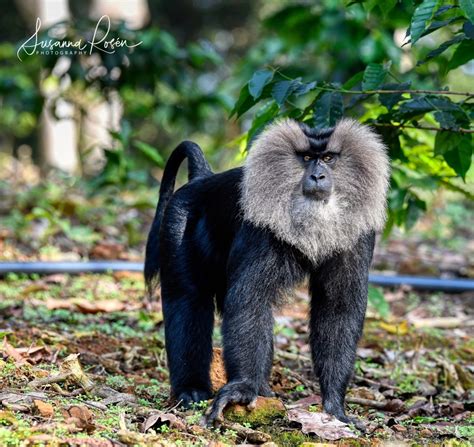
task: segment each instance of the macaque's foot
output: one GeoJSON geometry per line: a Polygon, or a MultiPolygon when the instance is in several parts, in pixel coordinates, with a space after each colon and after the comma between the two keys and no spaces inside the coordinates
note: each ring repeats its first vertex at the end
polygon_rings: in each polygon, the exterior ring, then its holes
{"type": "Polygon", "coordinates": [[[275,395],[268,383],[265,383],[260,386],[258,393],[259,396],[268,397],[274,397],[275,395]]]}
{"type": "Polygon", "coordinates": [[[237,404],[235,403],[251,406],[257,400],[257,392],[255,387],[251,383],[244,381],[238,382],[230,382],[220,389],[213,402],[210,412],[207,417],[207,423],[212,424],[217,421],[222,420],[222,414],[226,406],[230,404],[237,404]]]}
{"type": "Polygon", "coordinates": [[[366,428],[364,423],[359,419],[355,417],[351,417],[346,415],[343,411],[339,411],[341,412],[327,412],[337,418],[338,420],[347,424],[352,424],[359,430],[364,433],[366,432],[366,428]]]}
{"type": "Polygon", "coordinates": [[[200,389],[188,389],[178,394],[177,400],[180,406],[186,409],[190,408],[193,403],[198,403],[202,401],[206,401],[211,398],[212,394],[209,391],[200,389]]]}

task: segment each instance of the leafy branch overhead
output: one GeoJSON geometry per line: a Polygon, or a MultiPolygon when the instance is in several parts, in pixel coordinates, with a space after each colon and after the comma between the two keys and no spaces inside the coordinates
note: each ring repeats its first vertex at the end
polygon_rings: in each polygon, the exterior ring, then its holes
{"type": "MultiPolygon", "coordinates": [[[[472,199],[472,194],[458,179],[465,180],[472,161],[472,118],[474,111],[474,93],[463,91],[451,91],[439,82],[451,71],[471,61],[474,54],[474,8],[471,0],[463,0],[454,5],[432,0],[424,0],[413,8],[411,20],[405,35],[405,43],[397,47],[398,55],[393,62],[389,60],[369,62],[345,82],[328,80],[322,77],[306,76],[294,76],[295,68],[278,66],[271,61],[266,67],[256,70],[243,87],[230,116],[238,118],[253,108],[254,112],[252,123],[246,135],[247,147],[269,122],[282,117],[292,117],[319,128],[332,126],[344,115],[353,115],[378,129],[389,148],[393,167],[388,232],[393,225],[411,226],[426,209],[422,191],[432,191],[434,187],[446,187],[463,193],[472,199]],[[409,70],[399,68],[402,57],[412,62],[409,70]],[[439,45],[432,50],[433,42],[439,45]],[[437,69],[439,74],[434,78],[437,69]]],[[[282,10],[266,20],[267,27],[277,35],[286,35],[290,28],[294,40],[304,32],[302,27],[295,27],[296,20],[302,21],[302,15],[313,16],[314,20],[321,18],[317,9],[299,9],[296,14],[293,6],[282,10]]],[[[376,7],[372,1],[349,2],[350,8],[362,8],[354,3],[362,3],[367,13],[376,7]]],[[[385,16],[395,7],[396,2],[385,2],[385,16]]]]}

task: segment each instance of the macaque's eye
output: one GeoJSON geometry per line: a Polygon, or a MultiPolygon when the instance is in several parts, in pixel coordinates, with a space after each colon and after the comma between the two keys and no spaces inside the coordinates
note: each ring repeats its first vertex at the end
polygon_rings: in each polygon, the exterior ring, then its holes
{"type": "Polygon", "coordinates": [[[330,154],[327,154],[322,157],[322,161],[326,163],[329,163],[334,160],[334,155],[330,154]]]}
{"type": "Polygon", "coordinates": [[[303,158],[304,161],[307,162],[311,160],[312,159],[309,155],[305,155],[303,158]]]}

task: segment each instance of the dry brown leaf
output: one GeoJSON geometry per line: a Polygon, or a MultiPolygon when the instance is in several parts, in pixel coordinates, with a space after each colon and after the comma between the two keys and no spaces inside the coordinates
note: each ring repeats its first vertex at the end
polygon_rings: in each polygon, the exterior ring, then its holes
{"type": "Polygon", "coordinates": [[[45,350],[45,346],[33,346],[26,348],[27,347],[20,348],[16,348],[16,351],[22,354],[31,355],[37,353],[38,351],[42,351],[45,350]]]}
{"type": "Polygon", "coordinates": [[[398,399],[390,399],[392,400],[387,400],[387,401],[384,408],[383,407],[383,411],[386,411],[396,413],[400,412],[404,410],[404,403],[402,400],[398,399]]]}
{"type": "Polygon", "coordinates": [[[93,422],[94,415],[87,407],[78,405],[73,405],[61,411],[65,418],[67,423],[71,423],[81,430],[86,430],[84,431],[90,432],[94,430],[95,426],[93,422]]]}
{"type": "Polygon", "coordinates": [[[41,400],[33,400],[36,409],[39,413],[42,416],[46,418],[50,418],[54,416],[54,410],[53,406],[49,403],[41,400]]]}
{"type": "Polygon", "coordinates": [[[51,310],[62,309],[72,309],[74,306],[72,300],[58,299],[51,298],[47,298],[42,304],[46,305],[47,308],[51,310]]]}
{"type": "Polygon", "coordinates": [[[78,310],[83,313],[92,314],[104,312],[106,313],[113,312],[121,311],[125,309],[125,303],[117,300],[111,300],[89,301],[85,299],[77,299],[72,302],[78,310]]]}
{"type": "Polygon", "coordinates": [[[27,363],[26,359],[23,357],[21,353],[8,342],[6,338],[4,338],[3,343],[2,349],[5,354],[13,359],[17,365],[19,365],[27,363]]]}
{"type": "Polygon", "coordinates": [[[123,256],[125,252],[124,245],[114,242],[100,242],[91,249],[90,256],[93,259],[119,259],[123,256]]]}
{"type": "Polygon", "coordinates": [[[212,386],[212,390],[215,392],[217,391],[227,383],[227,378],[226,374],[225,367],[222,355],[222,348],[213,348],[213,356],[210,371],[211,382],[212,386]]]}
{"type": "Polygon", "coordinates": [[[288,411],[288,420],[300,423],[302,426],[302,432],[306,434],[313,433],[323,439],[330,440],[336,440],[344,438],[357,438],[356,434],[345,424],[329,414],[323,413],[310,412],[306,410],[297,408],[288,411]]]}
{"type": "Polygon", "coordinates": [[[113,273],[113,277],[117,280],[121,280],[126,279],[139,282],[143,281],[143,273],[141,272],[121,271],[117,271],[113,273]]]}
{"type": "Polygon", "coordinates": [[[179,430],[185,430],[186,426],[184,422],[182,421],[175,415],[170,413],[166,413],[158,411],[150,415],[145,421],[142,426],[142,431],[145,432],[152,428],[158,428],[164,425],[166,425],[179,430]]]}
{"type": "Polygon", "coordinates": [[[305,398],[299,400],[290,405],[287,405],[287,408],[291,409],[298,408],[302,408],[307,409],[309,406],[314,405],[318,405],[322,404],[322,400],[321,396],[317,395],[312,395],[305,398]]]}
{"type": "Polygon", "coordinates": [[[366,387],[355,387],[350,390],[350,396],[356,397],[358,398],[378,401],[380,402],[385,401],[385,397],[383,394],[376,390],[366,387]]]}
{"type": "Polygon", "coordinates": [[[47,284],[63,284],[67,283],[68,279],[67,275],[60,273],[56,273],[58,274],[53,274],[45,276],[42,279],[43,282],[47,284]]]}
{"type": "Polygon", "coordinates": [[[29,285],[22,290],[21,295],[25,297],[33,293],[35,293],[39,291],[47,291],[49,288],[49,286],[43,282],[40,282],[29,285]]]}
{"type": "Polygon", "coordinates": [[[36,364],[43,360],[45,356],[50,357],[50,351],[44,346],[32,346],[27,348],[25,347],[20,348],[16,348],[16,351],[20,353],[22,356],[33,364],[36,364]]]}

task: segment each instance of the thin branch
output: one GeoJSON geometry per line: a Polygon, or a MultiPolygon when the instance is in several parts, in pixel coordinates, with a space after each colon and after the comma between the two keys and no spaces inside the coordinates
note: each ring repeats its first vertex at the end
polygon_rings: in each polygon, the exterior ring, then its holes
{"type": "Polygon", "coordinates": [[[474,97],[474,93],[442,90],[424,90],[416,89],[418,90],[402,89],[398,90],[394,89],[390,90],[384,90],[380,89],[374,90],[351,90],[341,89],[326,87],[316,87],[316,89],[327,91],[333,91],[348,94],[368,94],[366,95],[375,94],[395,94],[399,93],[418,94],[445,95],[453,95],[470,97],[474,97]]]}
{"type": "MultiPolygon", "coordinates": [[[[418,94],[445,95],[451,95],[464,96],[468,98],[474,98],[474,93],[443,90],[409,89],[405,89],[395,90],[397,89],[387,90],[380,89],[372,90],[349,90],[341,88],[334,88],[328,87],[316,86],[315,89],[325,91],[331,91],[343,93],[348,94],[365,94],[369,95],[374,94],[395,94],[399,93],[418,94]]],[[[271,65],[268,67],[285,79],[291,81],[295,79],[289,77],[281,72],[278,67],[272,67],[271,65]]]]}
{"type": "Polygon", "coordinates": [[[37,388],[45,385],[58,383],[64,381],[69,378],[72,374],[71,372],[66,372],[40,379],[36,379],[30,382],[28,385],[34,388],[37,388]]]}
{"type": "Polygon", "coordinates": [[[455,129],[447,129],[431,126],[417,126],[401,124],[381,123],[370,123],[370,125],[377,127],[382,127],[403,128],[420,129],[424,130],[439,131],[447,131],[456,133],[473,134],[474,130],[470,129],[461,128],[455,129]]]}

